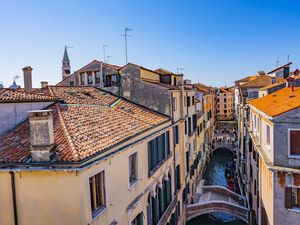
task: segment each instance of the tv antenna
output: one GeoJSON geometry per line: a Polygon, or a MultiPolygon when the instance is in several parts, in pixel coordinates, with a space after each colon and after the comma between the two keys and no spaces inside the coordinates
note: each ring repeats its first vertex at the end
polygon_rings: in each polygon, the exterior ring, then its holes
{"type": "Polygon", "coordinates": [[[128,59],[127,44],[127,37],[131,36],[127,34],[129,33],[127,32],[134,30],[132,29],[131,29],[127,27],[126,27],[124,31],[124,32],[125,33],[120,36],[124,36],[125,42],[125,50],[126,64],[128,63],[128,59]]]}
{"type": "Polygon", "coordinates": [[[113,56],[108,56],[110,55],[106,56],[106,62],[109,63],[109,61],[112,57],[113,56]]]}
{"type": "Polygon", "coordinates": [[[279,59],[278,55],[276,60],[277,68],[279,65],[279,59]]]}
{"type": "Polygon", "coordinates": [[[105,48],[109,45],[104,44],[102,45],[103,51],[103,62],[105,63],[106,59],[106,55],[105,52],[106,54],[105,48]]]}
{"type": "Polygon", "coordinates": [[[180,74],[182,74],[182,71],[185,69],[183,68],[177,68],[177,75],[180,74]]]}

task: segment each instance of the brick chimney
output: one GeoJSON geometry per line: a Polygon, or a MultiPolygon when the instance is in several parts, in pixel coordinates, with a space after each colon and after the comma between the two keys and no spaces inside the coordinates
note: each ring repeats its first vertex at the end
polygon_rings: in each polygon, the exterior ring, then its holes
{"type": "Polygon", "coordinates": [[[48,86],[48,82],[46,81],[41,81],[41,88],[44,88],[48,86]]]}
{"type": "Polygon", "coordinates": [[[33,69],[29,66],[25,67],[21,70],[23,70],[24,82],[24,87],[26,92],[32,92],[32,71],[33,69]]]}
{"type": "Polygon", "coordinates": [[[30,132],[31,140],[31,144],[30,148],[32,161],[35,162],[41,162],[50,161],[50,157],[54,146],[54,138],[53,123],[52,110],[36,110],[34,111],[29,111],[30,132]]]}

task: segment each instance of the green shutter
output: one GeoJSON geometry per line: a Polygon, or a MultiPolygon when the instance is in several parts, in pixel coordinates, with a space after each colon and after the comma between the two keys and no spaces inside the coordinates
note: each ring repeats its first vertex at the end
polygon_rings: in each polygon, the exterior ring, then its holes
{"type": "Polygon", "coordinates": [[[151,213],[152,209],[151,211],[151,205],[149,201],[148,200],[147,211],[147,225],[152,225],[152,224],[151,216],[152,218],[151,213]]]}
{"type": "Polygon", "coordinates": [[[165,208],[164,201],[164,193],[163,189],[159,188],[159,192],[158,190],[159,196],[158,194],[159,200],[159,212],[160,218],[161,218],[164,212],[164,206],[165,208]]]}
{"type": "Polygon", "coordinates": [[[148,172],[150,172],[152,168],[152,164],[151,149],[151,142],[148,142],[148,172]]]}
{"type": "Polygon", "coordinates": [[[152,216],[153,222],[152,220],[152,225],[156,225],[158,223],[159,219],[159,206],[158,202],[159,204],[158,198],[156,198],[152,197],[152,212],[153,218],[152,216]]]}
{"type": "Polygon", "coordinates": [[[170,133],[171,132],[167,131],[166,136],[166,155],[168,156],[170,153],[170,133]]]}
{"type": "Polygon", "coordinates": [[[167,182],[166,180],[166,189],[167,201],[167,205],[169,205],[171,201],[171,179],[169,178],[167,182]]]}

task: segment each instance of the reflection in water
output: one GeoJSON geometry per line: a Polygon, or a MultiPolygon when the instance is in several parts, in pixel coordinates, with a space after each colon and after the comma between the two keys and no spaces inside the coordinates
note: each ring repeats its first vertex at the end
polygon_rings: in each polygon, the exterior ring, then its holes
{"type": "MultiPolygon", "coordinates": [[[[207,167],[204,177],[205,181],[204,185],[218,185],[226,187],[227,185],[225,174],[225,164],[228,162],[233,160],[232,153],[223,149],[214,152],[214,154],[210,161],[209,165],[207,167]]],[[[187,225],[246,225],[245,222],[232,215],[220,212],[214,212],[216,213],[206,214],[193,219],[188,222],[187,225]]]]}

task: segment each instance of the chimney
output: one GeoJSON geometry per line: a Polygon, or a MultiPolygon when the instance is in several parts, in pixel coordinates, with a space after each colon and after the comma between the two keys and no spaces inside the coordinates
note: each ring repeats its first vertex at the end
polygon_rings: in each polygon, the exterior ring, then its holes
{"type": "Polygon", "coordinates": [[[264,76],[265,74],[265,72],[263,71],[258,71],[259,76],[264,76]]]}
{"type": "Polygon", "coordinates": [[[25,67],[21,70],[23,70],[24,82],[24,87],[26,92],[32,92],[32,71],[33,69],[29,66],[25,67]]]}
{"type": "Polygon", "coordinates": [[[46,81],[41,81],[41,88],[46,88],[48,86],[48,82],[46,81]]]}
{"type": "Polygon", "coordinates": [[[50,161],[50,157],[54,146],[54,138],[53,123],[52,110],[35,110],[33,111],[29,111],[30,134],[31,140],[31,144],[30,148],[32,161],[35,162],[43,162],[50,161]]]}

